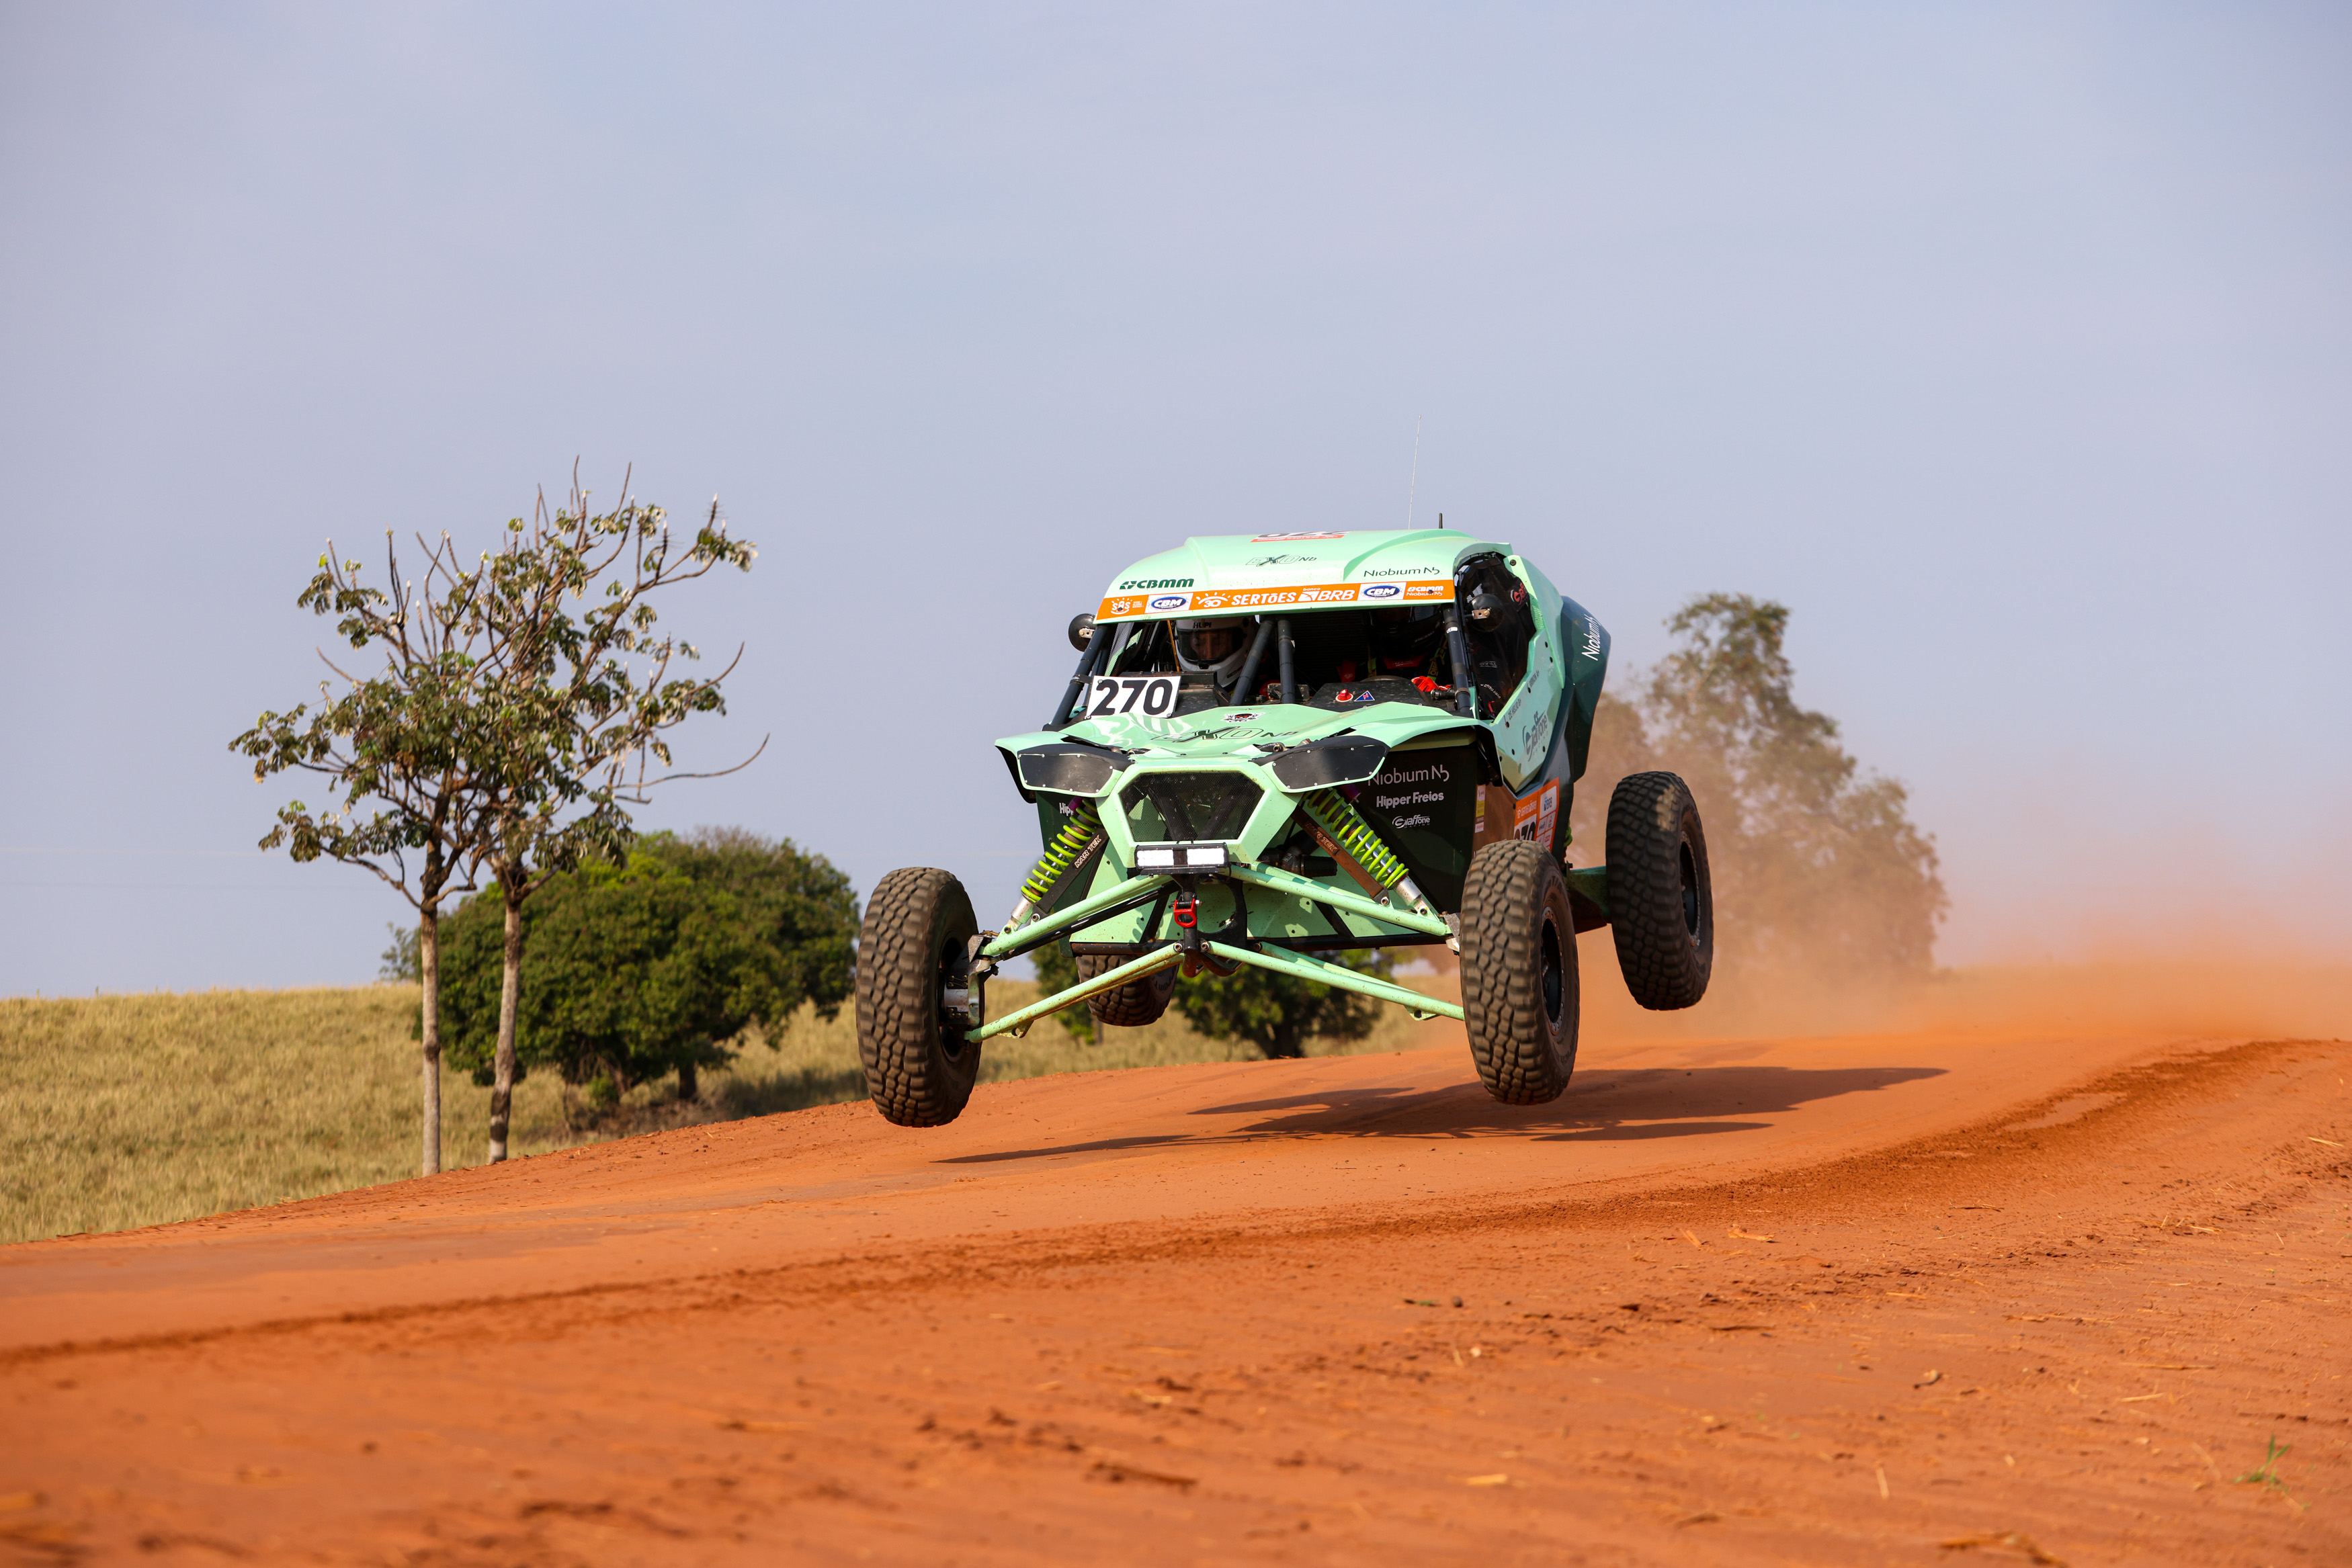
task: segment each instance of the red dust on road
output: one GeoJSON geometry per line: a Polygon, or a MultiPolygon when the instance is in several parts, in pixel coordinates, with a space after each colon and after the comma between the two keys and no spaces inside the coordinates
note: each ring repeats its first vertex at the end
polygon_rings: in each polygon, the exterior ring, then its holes
{"type": "Polygon", "coordinates": [[[2352,1047],[2336,1040],[2194,1037],[2074,1011],[1839,1037],[1639,1038],[1599,1021],[1568,1095],[1541,1108],[1492,1104],[1449,1025],[1407,1053],[1076,1075],[984,1087],[950,1128],[896,1130],[859,1104],[669,1133],[190,1224],[0,1249],[0,1553],[26,1563],[2330,1563],[2352,1561],[2345,1266],[2352,1243],[2352,1047]]]}

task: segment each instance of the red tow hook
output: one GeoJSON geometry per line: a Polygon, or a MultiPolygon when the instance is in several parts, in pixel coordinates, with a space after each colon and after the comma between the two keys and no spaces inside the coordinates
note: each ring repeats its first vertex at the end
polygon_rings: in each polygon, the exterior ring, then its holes
{"type": "Polygon", "coordinates": [[[1174,900],[1172,913],[1174,923],[1179,926],[1187,930],[1194,929],[1196,923],[1196,901],[1192,894],[1180,892],[1174,900]]]}

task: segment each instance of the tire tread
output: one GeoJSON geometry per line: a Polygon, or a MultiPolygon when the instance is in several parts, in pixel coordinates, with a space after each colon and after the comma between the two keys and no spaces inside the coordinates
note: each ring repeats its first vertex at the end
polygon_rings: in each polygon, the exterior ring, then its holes
{"type": "Polygon", "coordinates": [[[860,929],[856,980],[858,1047],[869,1096],[887,1120],[902,1126],[932,1126],[952,1122],[967,1103],[976,1073],[979,1047],[970,1044],[953,1059],[945,1050],[937,990],[940,941],[967,936],[974,928],[969,900],[954,875],[938,868],[919,867],[896,870],[884,878],[869,900],[860,929]]]}
{"type": "Polygon", "coordinates": [[[1711,972],[1714,920],[1703,831],[1691,793],[1680,777],[1671,772],[1647,772],[1627,776],[1615,787],[1609,808],[1606,843],[1611,925],[1622,974],[1634,1000],[1647,1009],[1672,1010],[1694,1006],[1704,997],[1711,972]],[[1679,855],[1685,834],[1690,838],[1699,864],[1700,937],[1695,941],[1684,924],[1679,855]]]}
{"type": "Polygon", "coordinates": [[[1494,1100],[1511,1104],[1549,1103],[1565,1091],[1574,1065],[1579,1004],[1572,922],[1559,866],[1538,843],[1514,840],[1486,847],[1474,859],[1465,883],[1460,915],[1460,970],[1465,1028],[1480,1078],[1494,1100]],[[1562,944],[1564,997],[1562,1028],[1556,1039],[1542,1002],[1540,974],[1541,912],[1553,904],[1562,944]]]}
{"type": "MultiPolygon", "coordinates": [[[[1171,967],[1087,998],[1087,1004],[1093,1019],[1108,1027],[1144,1027],[1158,1020],[1166,1011],[1173,994],[1178,972],[1171,967]]],[[[1130,959],[1113,955],[1080,955],[1076,956],[1076,975],[1081,981],[1094,978],[1130,959]]]]}

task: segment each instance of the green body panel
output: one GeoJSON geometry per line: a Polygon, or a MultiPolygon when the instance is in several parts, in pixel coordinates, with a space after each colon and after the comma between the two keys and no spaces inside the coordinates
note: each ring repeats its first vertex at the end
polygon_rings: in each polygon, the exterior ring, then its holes
{"type": "MultiPolygon", "coordinates": [[[[1197,931],[1229,958],[1241,936],[1380,943],[1442,936],[1447,922],[1378,898],[1318,848],[1305,874],[1271,863],[1270,856],[1299,849],[1310,827],[1297,801],[1324,786],[1286,787],[1273,765],[1305,745],[1342,735],[1376,740],[1388,749],[1375,775],[1340,789],[1440,915],[1456,911],[1481,812],[1510,811],[1510,822],[1477,840],[1548,827],[1552,852],[1564,852],[1573,782],[1582,773],[1610,648],[1606,630],[1504,543],[1443,529],[1202,538],[1135,563],[1109,581],[1095,634],[1142,640],[1158,622],[1183,616],[1303,617],[1411,602],[1452,603],[1455,570],[1480,557],[1499,556],[1526,594],[1533,627],[1521,678],[1492,717],[1472,718],[1432,701],[1380,700],[1345,708],[1276,702],[1211,706],[1216,693],[1204,687],[1192,712],[1083,718],[997,741],[1048,841],[1087,801],[1098,813],[1103,846],[1054,893],[1049,908],[1016,911],[1019,927],[990,942],[985,952],[1026,951],[1056,934],[1075,942],[1137,946],[1177,937],[1168,903],[1173,881],[1137,868],[1137,846],[1173,837],[1135,784],[1153,774],[1234,774],[1261,791],[1247,813],[1220,825],[1234,871],[1199,876],[1197,931]],[[1118,763],[1108,780],[1087,791],[1034,791],[1019,783],[1021,753],[1075,741],[1118,763]]],[[[1402,1002],[1394,986],[1367,984],[1285,949],[1245,960],[1402,1002]]],[[[1092,983],[987,1026],[992,1035],[1104,988],[1092,983]]],[[[1253,691],[1275,677],[1271,647],[1253,691]]],[[[1600,904],[1599,873],[1583,871],[1590,894],[1600,904]]],[[[1457,1017],[1459,1011],[1419,998],[1423,1006],[1457,1017]]]]}
{"type": "Polygon", "coordinates": [[[1566,651],[1565,684],[1568,711],[1563,728],[1570,779],[1580,779],[1586,768],[1592,727],[1606,674],[1611,639],[1597,619],[1572,600],[1560,598],[1553,619],[1560,646],[1566,651]]]}

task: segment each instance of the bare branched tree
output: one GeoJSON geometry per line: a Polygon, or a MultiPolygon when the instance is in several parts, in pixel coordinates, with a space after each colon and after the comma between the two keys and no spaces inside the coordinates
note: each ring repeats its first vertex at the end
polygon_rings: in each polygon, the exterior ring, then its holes
{"type": "Polygon", "coordinates": [[[426,546],[424,585],[404,579],[390,533],[386,537],[387,590],[362,584],[360,562],[338,559],[331,540],[299,604],[338,620],[338,631],[353,650],[379,652],[383,664],[375,674],[354,674],[320,653],[340,685],[322,680],[319,705],[265,714],[230,747],[253,760],[257,783],[280,771],[311,772],[330,780],[330,807],[316,813],[299,800],[284,807],[259,847],[289,846],[297,862],[329,858],[371,871],[415,907],[422,1002],[422,1174],[440,1169],[439,921],[446,903],[476,888],[489,849],[488,789],[476,761],[472,723],[481,672],[475,652],[480,631],[471,579],[449,570],[446,549],[426,546]]]}
{"type": "Polygon", "coordinates": [[[489,1158],[506,1158],[511,1104],[522,902],[550,876],[595,856],[620,862],[634,833],[626,809],[671,779],[712,776],[673,773],[665,734],[696,712],[724,712],[719,686],[736,663],[709,677],[672,678],[672,662],[698,658],[696,648],[658,631],[649,594],[729,564],[747,570],[756,552],[749,541],[730,538],[716,499],[690,540],[675,543],[663,508],[623,497],[609,512],[593,513],[575,478],[568,501],[551,515],[542,497],[530,520],[509,519],[505,548],[466,563],[446,532],[423,549],[423,585],[404,578],[387,535],[388,589],[363,584],[360,562],[339,559],[331,542],[299,604],[338,618],[338,630],[354,650],[378,649],[385,663],[377,674],[354,674],[320,654],[343,687],[322,681],[319,707],[265,714],[230,747],[254,760],[257,781],[291,768],[330,779],[336,801],[318,813],[298,800],[284,808],[261,847],[289,846],[298,862],[327,858],[367,867],[418,910],[425,1114],[423,1170],[437,1171],[440,1147],[438,924],[445,902],[495,880],[506,906],[503,990],[490,1112],[489,1158]]]}
{"type": "Polygon", "coordinates": [[[474,726],[485,773],[497,780],[489,800],[487,860],[506,905],[499,1040],[493,1064],[489,1158],[506,1158],[513,1082],[524,901],[549,878],[594,857],[623,862],[633,832],[625,806],[646,802],[648,789],[675,779],[713,775],[665,772],[674,764],[665,735],[695,713],[725,711],[720,685],[741,656],[708,677],[672,677],[673,661],[698,659],[698,649],[659,630],[651,595],[728,564],[747,571],[757,552],[749,541],[730,538],[716,499],[690,540],[675,541],[664,509],[622,496],[611,509],[595,513],[576,478],[566,502],[551,513],[542,497],[530,520],[510,519],[507,546],[472,569],[485,646],[474,726]]]}

